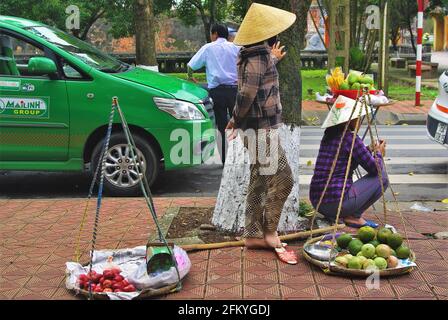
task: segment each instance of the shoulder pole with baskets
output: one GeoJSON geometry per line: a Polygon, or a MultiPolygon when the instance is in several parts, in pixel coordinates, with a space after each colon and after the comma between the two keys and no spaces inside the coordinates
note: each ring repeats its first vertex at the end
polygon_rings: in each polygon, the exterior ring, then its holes
{"type": "MultiPolygon", "coordinates": [[[[170,290],[161,290],[166,293],[181,290],[181,278],[176,259],[173,252],[168,244],[158,221],[153,200],[148,181],[144,172],[141,172],[140,161],[134,150],[137,150],[136,145],[122,110],[119,105],[117,97],[113,97],[109,121],[104,142],[97,167],[94,173],[93,179],[90,186],[82,220],[79,231],[75,252],[75,261],[79,262],[80,256],[80,239],[87,215],[89,201],[92,197],[95,184],[98,179],[98,173],[99,175],[97,202],[92,236],[90,256],[89,267],[89,272],[92,271],[93,254],[95,250],[99,221],[103,192],[103,187],[106,164],[106,160],[115,114],[117,110],[130,153],[131,158],[134,159],[134,166],[138,176],[140,177],[139,184],[146,203],[157,229],[159,241],[166,247],[170,255],[177,274],[178,280],[176,284],[167,288],[170,290]]],[[[88,295],[91,300],[93,295],[90,281],[88,295]]],[[[149,238],[147,244],[147,250],[150,243],[149,238]]]]}

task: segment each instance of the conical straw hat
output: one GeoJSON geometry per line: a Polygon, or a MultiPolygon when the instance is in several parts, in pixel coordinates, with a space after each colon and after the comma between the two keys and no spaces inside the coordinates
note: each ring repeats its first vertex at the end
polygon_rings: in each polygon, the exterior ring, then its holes
{"type": "Polygon", "coordinates": [[[242,23],[234,40],[235,45],[244,46],[260,42],[268,39],[282,32],[290,27],[296,21],[296,14],[273,7],[256,3],[253,3],[246,14],[242,23]]]}
{"type": "MultiPolygon", "coordinates": [[[[339,95],[328,114],[321,128],[326,128],[338,125],[357,118],[359,117],[361,110],[361,117],[367,114],[365,108],[361,102],[356,103],[356,100],[351,99],[341,95],[339,95]],[[354,107],[357,106],[351,118],[350,120],[350,116],[354,107]],[[362,108],[362,110],[359,109],[362,108]]],[[[369,114],[372,112],[371,107],[367,107],[369,114]]]]}

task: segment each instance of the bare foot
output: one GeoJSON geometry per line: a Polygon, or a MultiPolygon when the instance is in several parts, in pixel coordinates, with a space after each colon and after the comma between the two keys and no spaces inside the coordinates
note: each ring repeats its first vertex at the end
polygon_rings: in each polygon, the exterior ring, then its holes
{"type": "Polygon", "coordinates": [[[282,244],[280,239],[278,236],[277,232],[273,232],[275,233],[266,233],[265,236],[265,241],[270,248],[281,248],[282,246],[282,244]]]}
{"type": "Polygon", "coordinates": [[[344,220],[345,223],[360,225],[364,225],[366,222],[366,220],[361,217],[360,218],[349,216],[350,217],[345,217],[344,220]]]}

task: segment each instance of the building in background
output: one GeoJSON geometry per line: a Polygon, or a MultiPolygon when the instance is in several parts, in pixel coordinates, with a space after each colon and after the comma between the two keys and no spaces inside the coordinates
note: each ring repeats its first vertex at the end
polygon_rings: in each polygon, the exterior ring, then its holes
{"type": "Polygon", "coordinates": [[[448,9],[446,8],[436,7],[430,14],[433,20],[434,27],[433,28],[434,36],[433,45],[434,51],[439,51],[448,50],[448,17],[447,13],[448,9]]]}

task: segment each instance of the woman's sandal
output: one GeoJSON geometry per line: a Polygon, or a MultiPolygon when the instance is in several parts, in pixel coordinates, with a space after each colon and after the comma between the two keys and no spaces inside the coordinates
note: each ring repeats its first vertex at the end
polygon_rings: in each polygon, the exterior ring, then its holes
{"type": "Polygon", "coordinates": [[[298,262],[297,256],[295,252],[291,250],[286,250],[284,246],[280,247],[282,248],[274,248],[275,251],[280,261],[281,261],[288,264],[293,265],[297,264],[298,262]]]}

